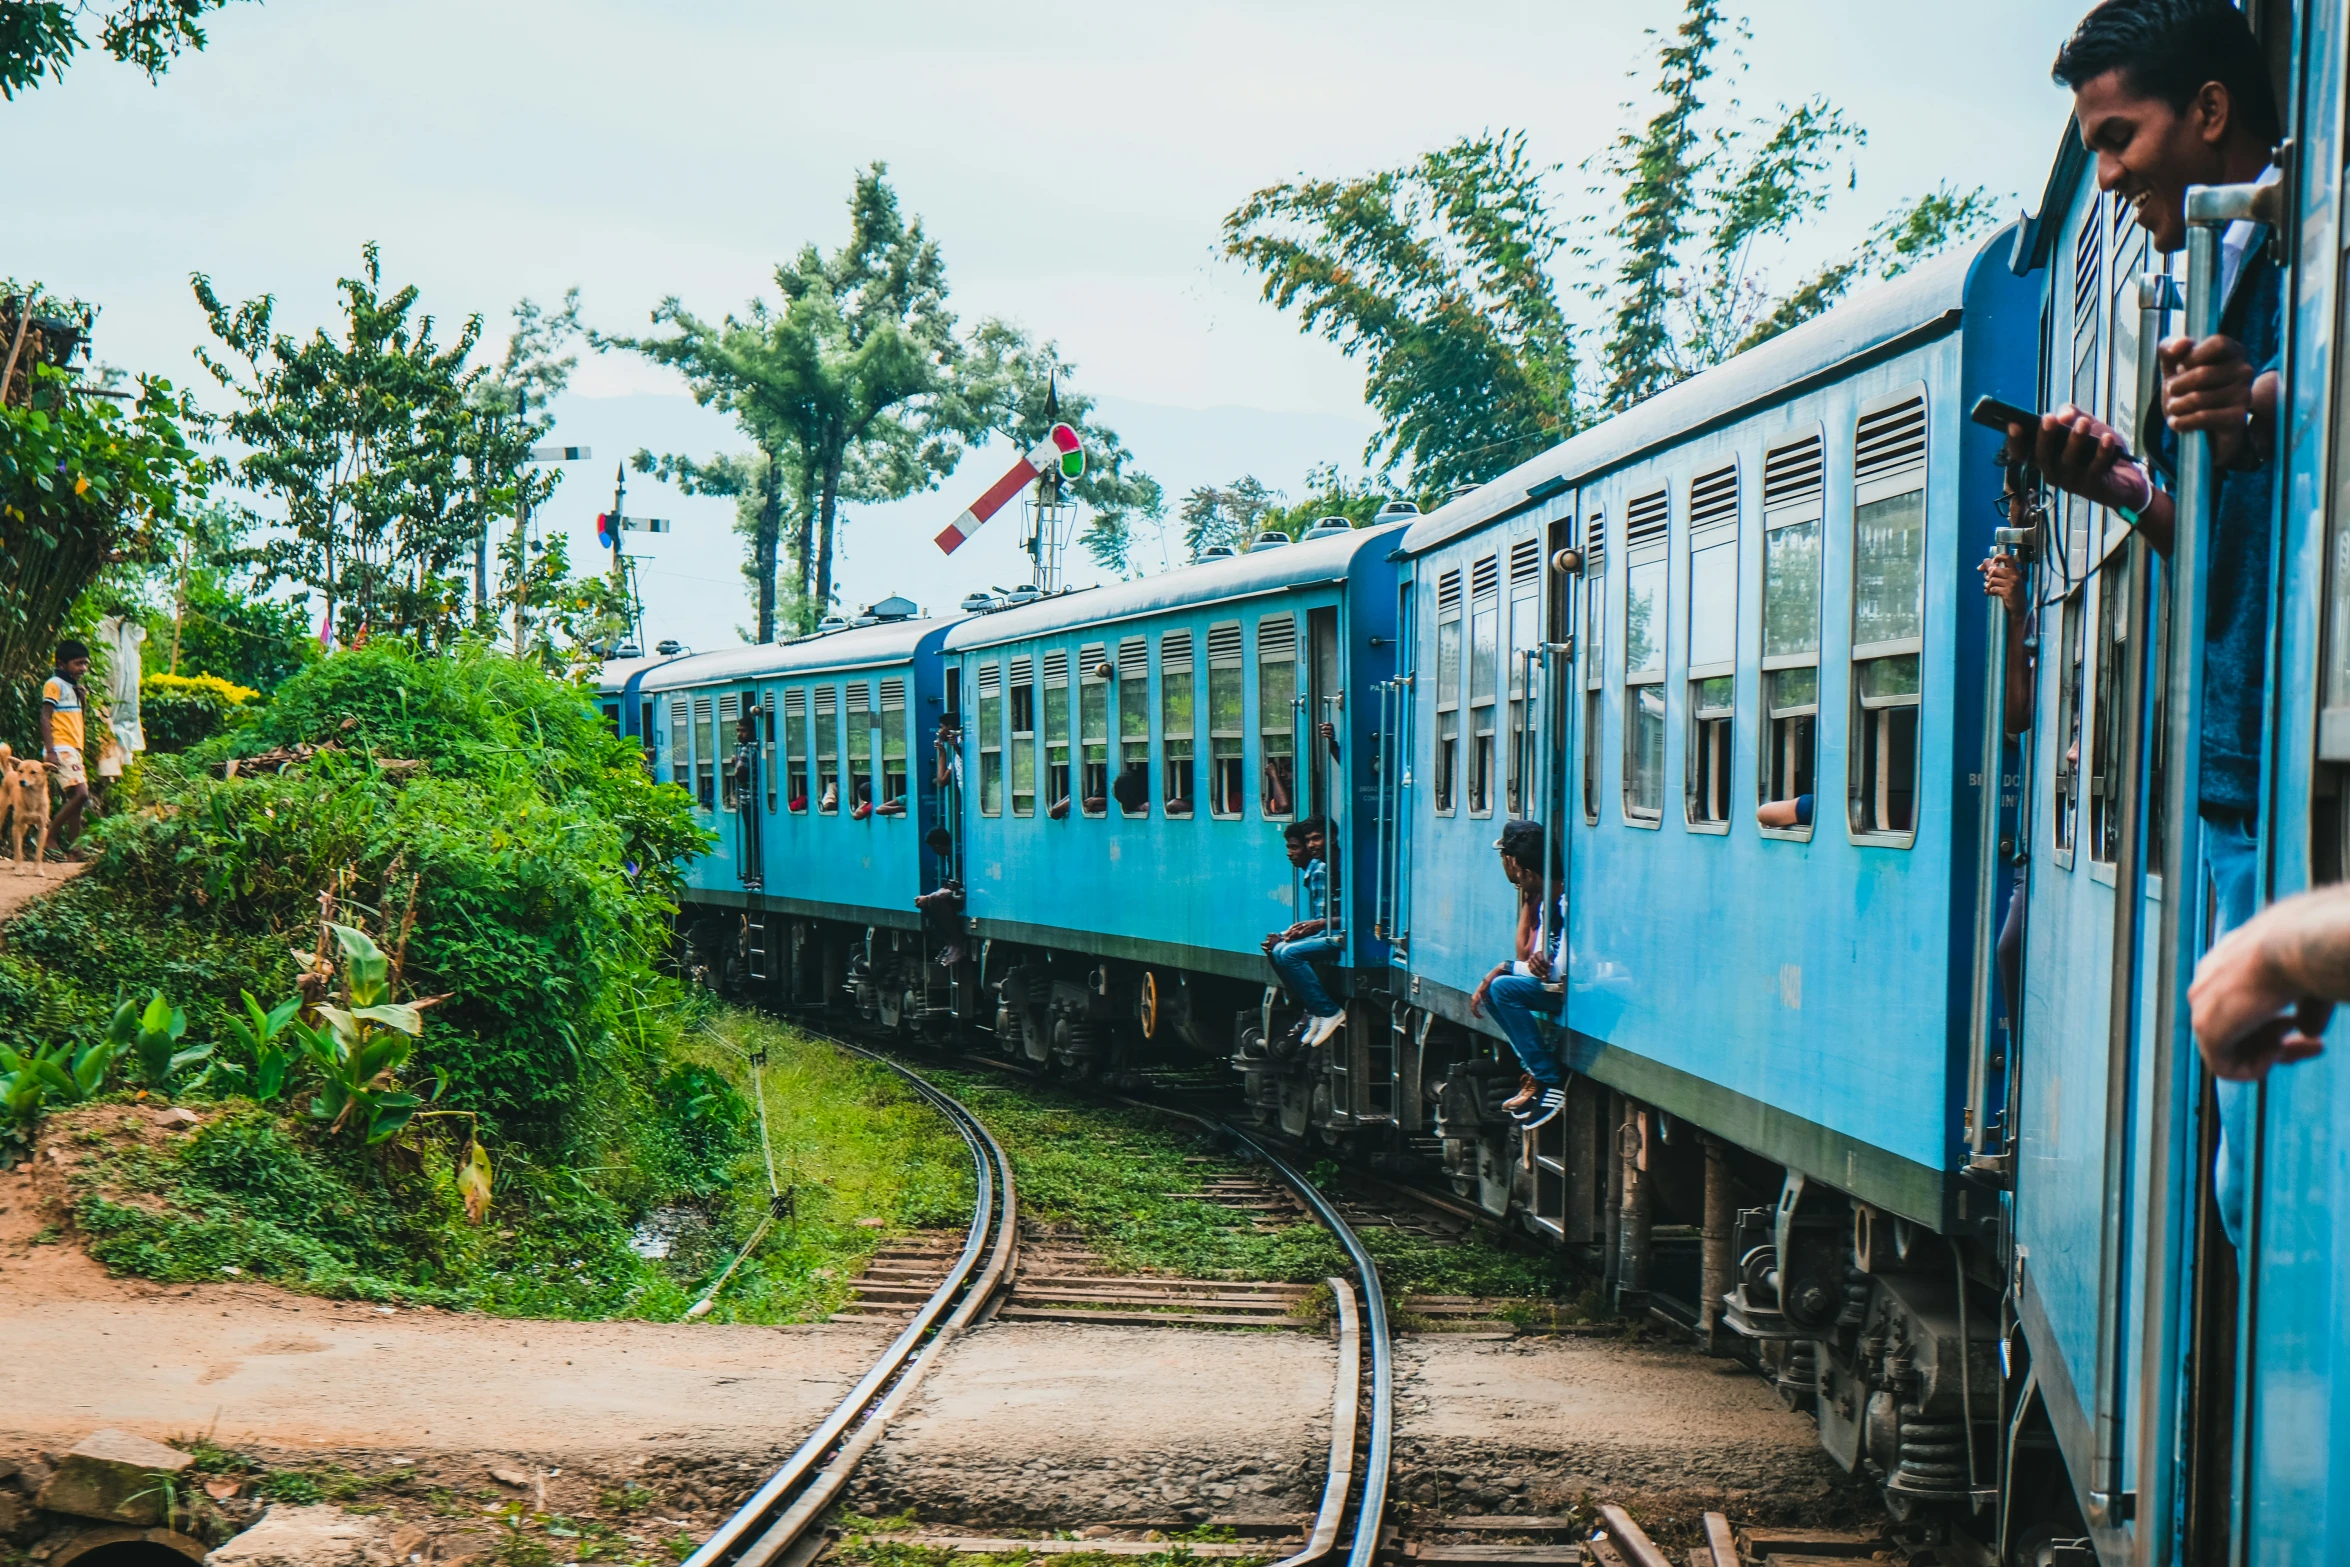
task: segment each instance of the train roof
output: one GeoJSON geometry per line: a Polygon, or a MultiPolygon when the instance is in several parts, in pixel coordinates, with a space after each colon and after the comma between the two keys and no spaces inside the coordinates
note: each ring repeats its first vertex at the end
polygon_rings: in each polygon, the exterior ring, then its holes
{"type": "Polygon", "coordinates": [[[945,652],[971,650],[1198,605],[1256,596],[1308,584],[1343,580],[1360,552],[1370,548],[1391,549],[1397,534],[1409,524],[1397,522],[1196,563],[1136,580],[1057,595],[1015,608],[965,618],[954,625],[944,642],[945,652]]]}
{"type": "Polygon", "coordinates": [[[848,670],[902,662],[913,657],[962,617],[899,620],[801,638],[787,643],[745,645],[671,659],[644,678],[639,689],[651,692],[820,671],[848,670]]]}
{"type": "Polygon", "coordinates": [[[1927,263],[1586,430],[1412,523],[1400,546],[1407,555],[1421,553],[1498,519],[1516,513],[1653,449],[1744,416],[1758,406],[1786,399],[1902,343],[1956,328],[1974,266],[1995,248],[2013,244],[2012,224],[1976,247],[1927,263]]]}

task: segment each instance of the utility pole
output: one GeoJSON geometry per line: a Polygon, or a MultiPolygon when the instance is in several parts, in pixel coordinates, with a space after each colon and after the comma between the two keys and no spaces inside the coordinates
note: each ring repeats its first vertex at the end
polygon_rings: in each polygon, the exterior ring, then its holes
{"type": "MultiPolygon", "coordinates": [[[[519,660],[525,651],[527,620],[528,543],[526,533],[530,512],[528,479],[526,475],[520,487],[514,535],[514,559],[513,614],[514,656],[519,660]]],[[[588,459],[592,454],[591,447],[548,444],[529,448],[524,466],[559,463],[588,459]]],[[[484,534],[485,548],[487,532],[485,524],[484,534]]]]}
{"type": "Polygon", "coordinates": [[[615,588],[624,587],[625,575],[622,541],[625,518],[624,498],[626,465],[622,463],[616,467],[615,496],[611,514],[611,573],[615,588]]]}

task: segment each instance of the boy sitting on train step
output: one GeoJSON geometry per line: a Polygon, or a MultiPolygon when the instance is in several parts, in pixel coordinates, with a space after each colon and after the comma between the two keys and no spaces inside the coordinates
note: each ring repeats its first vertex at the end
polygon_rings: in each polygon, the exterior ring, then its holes
{"type": "MultiPolygon", "coordinates": [[[[2177,336],[2159,345],[2164,423],[2154,430],[2154,462],[2137,462],[2116,430],[2070,403],[2029,424],[2011,425],[2004,461],[2033,463],[2052,487],[2131,513],[2152,547],[2168,555],[2176,521],[2166,476],[2175,470],[2179,437],[2208,434],[2217,480],[2204,567],[2203,717],[2197,770],[2204,874],[2215,906],[2214,936],[2243,924],[2255,912],[2259,850],[2254,835],[2261,763],[2274,509],[2272,452],[2285,295],[2260,226],[2240,221],[2223,234],[2220,329],[2200,342],[2177,336]]],[[[2074,117],[2102,189],[2128,204],[2156,250],[2172,253],[2186,244],[2185,192],[2192,185],[2247,184],[2274,176],[2270,153],[2282,131],[2265,60],[2242,13],[2228,0],[2105,0],[2085,17],[2056,57],[2053,75],[2073,92],[2074,117]]],[[[2241,1244],[2253,1099],[2248,1088],[2223,1078],[2218,1084],[2221,1137],[2214,1184],[2223,1230],[2241,1244]]]]}
{"type": "Polygon", "coordinates": [[[1565,1081],[1563,1069],[1542,1041],[1535,1017],[1557,1018],[1560,1004],[1553,986],[1563,976],[1566,960],[1565,896],[1562,889],[1546,921],[1543,917],[1545,831],[1539,823],[1520,819],[1507,822],[1495,843],[1505,877],[1519,890],[1518,956],[1493,968],[1477,986],[1469,1001],[1472,1016],[1480,1015],[1487,1004],[1524,1068],[1518,1092],[1505,1104],[1513,1118],[1528,1129],[1544,1125],[1564,1110],[1565,1081]],[[1546,922],[1552,938],[1546,949],[1543,937],[1546,922]]]}
{"type": "Polygon", "coordinates": [[[1329,1039],[1345,1023],[1344,1011],[1334,1002],[1311,965],[1314,959],[1337,956],[1343,952],[1343,938],[1328,934],[1327,875],[1324,859],[1326,831],[1320,818],[1290,823],[1284,830],[1285,847],[1291,864],[1302,872],[1299,911],[1305,916],[1282,931],[1268,934],[1262,944],[1285,990],[1307,1013],[1300,1038],[1309,1049],[1329,1039]]]}

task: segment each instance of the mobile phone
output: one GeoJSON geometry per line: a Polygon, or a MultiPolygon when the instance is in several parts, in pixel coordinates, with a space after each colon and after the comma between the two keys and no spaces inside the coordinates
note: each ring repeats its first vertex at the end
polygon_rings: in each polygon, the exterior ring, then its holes
{"type": "Polygon", "coordinates": [[[2014,425],[2037,427],[2041,420],[2040,414],[1990,395],[1982,395],[1973,406],[1969,414],[1973,422],[2005,433],[2014,425]]]}

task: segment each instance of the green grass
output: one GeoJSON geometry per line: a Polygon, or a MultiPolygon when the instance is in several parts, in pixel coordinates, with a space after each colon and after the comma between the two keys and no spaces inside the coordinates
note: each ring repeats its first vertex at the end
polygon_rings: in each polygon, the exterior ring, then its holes
{"type": "MultiPolygon", "coordinates": [[[[648,1102],[607,1105],[587,1118],[593,1130],[576,1160],[535,1159],[519,1145],[493,1144],[497,1187],[487,1224],[469,1225],[453,1182],[451,1137],[417,1135],[392,1148],[364,1150],[322,1133],[304,1116],[232,1099],[210,1109],[201,1128],[161,1142],[140,1135],[144,1119],[105,1104],[60,1113],[48,1131],[91,1156],[69,1176],[77,1220],[96,1258],[115,1272],[173,1282],[252,1278],[310,1293],[528,1317],[678,1319],[757,1230],[770,1205],[756,1114],[747,1101],[710,1111],[726,1090],[705,1075],[699,1110],[648,1102]],[[682,1201],[702,1220],[666,1260],[639,1258],[628,1243],[645,1208],[682,1201]],[[732,1130],[709,1119],[729,1113],[744,1124],[732,1130]]],[[[755,1074],[766,1101],[778,1175],[794,1205],[718,1297],[715,1319],[769,1324],[817,1319],[846,1302],[853,1273],[890,1233],[967,1221],[971,1174],[960,1139],[896,1074],[743,1013],[717,1011],[668,1046],[672,1057],[751,1092],[750,1052],[764,1046],[768,1064],[755,1074]]]]}
{"type": "MultiPolygon", "coordinates": [[[[1314,1282],[1346,1269],[1346,1259],[1334,1238],[1312,1221],[1259,1233],[1227,1207],[1171,1194],[1198,1188],[1210,1169],[1186,1159],[1224,1154],[1207,1132],[1186,1120],[1145,1110],[1096,1104],[1043,1085],[982,1073],[936,1069],[925,1074],[987,1122],[1011,1157],[1025,1214],[1076,1228],[1114,1265],[1195,1276],[1314,1282]]],[[[1558,1295],[1573,1282],[1561,1259],[1506,1250],[1479,1232],[1451,1247],[1417,1234],[1386,1229],[1359,1231],[1391,1299],[1410,1292],[1539,1298],[1558,1295]]]]}

